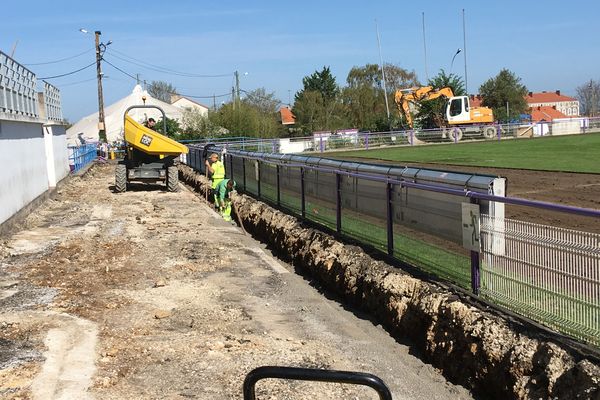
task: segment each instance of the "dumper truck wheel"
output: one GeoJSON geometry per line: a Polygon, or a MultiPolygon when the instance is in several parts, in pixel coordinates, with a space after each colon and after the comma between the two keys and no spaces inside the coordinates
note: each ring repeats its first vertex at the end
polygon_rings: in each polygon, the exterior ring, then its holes
{"type": "Polygon", "coordinates": [[[178,168],[175,166],[170,166],[167,170],[167,188],[169,192],[177,192],[179,189],[179,184],[178,186],[179,181],[178,176],[178,168]]]}
{"type": "Polygon", "coordinates": [[[115,174],[115,191],[118,192],[125,192],[127,188],[127,170],[126,165],[122,164],[117,164],[115,174]]]}

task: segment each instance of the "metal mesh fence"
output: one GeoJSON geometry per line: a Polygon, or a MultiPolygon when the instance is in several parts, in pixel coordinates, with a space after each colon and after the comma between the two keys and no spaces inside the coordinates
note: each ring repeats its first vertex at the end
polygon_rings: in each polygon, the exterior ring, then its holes
{"type": "Polygon", "coordinates": [[[508,219],[503,219],[499,225],[493,217],[482,215],[481,228],[483,248],[482,253],[483,259],[481,281],[481,294],[504,306],[561,331],[600,346],[600,235],[561,228],[508,219]]]}

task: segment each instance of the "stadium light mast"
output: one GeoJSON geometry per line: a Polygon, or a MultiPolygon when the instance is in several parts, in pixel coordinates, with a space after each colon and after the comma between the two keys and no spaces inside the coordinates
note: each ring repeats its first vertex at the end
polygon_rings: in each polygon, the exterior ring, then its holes
{"type": "MultiPolygon", "coordinates": [[[[379,32],[378,27],[377,20],[375,20],[377,37],[380,61],[380,66],[382,75],[382,79],[384,92],[384,96],[386,108],[388,124],[390,124],[391,123],[390,118],[390,114],[388,101],[387,94],[386,83],[385,74],[382,56],[381,49],[379,32]]],[[[391,131],[391,127],[390,125],[390,129],[391,131]]]]}

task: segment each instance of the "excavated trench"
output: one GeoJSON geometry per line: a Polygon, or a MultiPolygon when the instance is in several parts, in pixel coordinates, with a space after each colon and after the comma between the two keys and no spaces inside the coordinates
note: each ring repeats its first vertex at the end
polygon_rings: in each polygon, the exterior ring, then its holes
{"type": "MultiPolygon", "coordinates": [[[[297,219],[248,196],[237,194],[232,199],[245,229],[256,238],[268,244],[286,260],[355,307],[367,312],[383,324],[392,335],[401,341],[407,341],[422,358],[440,370],[446,378],[455,383],[463,385],[484,398],[515,399],[551,398],[562,399],[600,399],[600,366],[597,360],[558,340],[554,340],[534,327],[476,307],[462,296],[443,286],[417,279],[398,268],[372,258],[359,247],[342,243],[330,235],[308,226],[297,219]]],[[[209,187],[206,178],[185,165],[179,165],[181,179],[196,190],[202,192],[209,187]]]]}

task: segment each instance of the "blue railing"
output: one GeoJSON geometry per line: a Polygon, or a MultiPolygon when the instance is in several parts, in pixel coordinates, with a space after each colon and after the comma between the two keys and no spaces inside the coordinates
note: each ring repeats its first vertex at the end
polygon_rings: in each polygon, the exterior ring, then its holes
{"type": "Polygon", "coordinates": [[[71,172],[76,172],[80,170],[91,162],[97,158],[97,148],[96,144],[92,143],[93,144],[86,144],[79,146],[69,146],[69,163],[71,172]]]}

